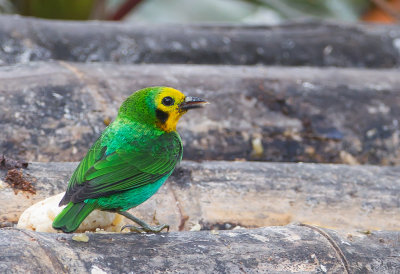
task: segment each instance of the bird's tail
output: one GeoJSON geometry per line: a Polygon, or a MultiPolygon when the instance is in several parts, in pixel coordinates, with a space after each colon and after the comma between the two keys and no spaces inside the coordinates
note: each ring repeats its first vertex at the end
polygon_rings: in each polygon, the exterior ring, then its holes
{"type": "Polygon", "coordinates": [[[74,232],[79,226],[82,222],[96,207],[96,203],[87,203],[83,202],[75,203],[70,202],[56,217],[53,222],[52,225],[54,229],[61,229],[63,232],[68,233],[74,232]]]}

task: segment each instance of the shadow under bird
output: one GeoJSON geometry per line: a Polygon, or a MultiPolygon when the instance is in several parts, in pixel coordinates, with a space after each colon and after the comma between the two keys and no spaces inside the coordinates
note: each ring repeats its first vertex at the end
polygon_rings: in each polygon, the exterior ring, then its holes
{"type": "Polygon", "coordinates": [[[135,222],[138,226],[129,226],[132,231],[141,232],[159,232],[170,226],[164,224],[152,227],[126,211],[141,204],[155,194],[160,187],[165,182],[181,159],[183,150],[181,139],[176,130],[177,122],[188,110],[203,107],[207,102],[200,98],[186,96],[176,89],[165,87],[150,87],[135,92],[124,101],[119,110],[117,118],[106,128],[89,150],[76,169],[69,181],[66,192],[59,205],[67,205],[56,217],[53,222],[53,228],[68,232],[74,232],[85,218],[95,209],[105,210],[118,213],[135,222]]]}

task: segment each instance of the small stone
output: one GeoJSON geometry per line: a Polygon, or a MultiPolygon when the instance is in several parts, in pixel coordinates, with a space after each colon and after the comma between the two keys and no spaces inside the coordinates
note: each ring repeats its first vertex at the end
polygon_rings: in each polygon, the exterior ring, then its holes
{"type": "Polygon", "coordinates": [[[89,237],[84,233],[79,233],[81,234],[77,234],[72,237],[72,240],[79,242],[87,242],[89,241],[89,237]]]}
{"type": "Polygon", "coordinates": [[[255,136],[252,140],[252,149],[253,149],[251,154],[255,157],[261,157],[263,155],[264,151],[264,149],[262,143],[261,136],[255,136]]]}
{"type": "Polygon", "coordinates": [[[201,225],[198,223],[194,225],[190,230],[191,231],[200,231],[201,229],[201,225]]]}
{"type": "Polygon", "coordinates": [[[111,118],[109,117],[105,117],[103,120],[104,125],[108,126],[111,122],[111,118]]]}
{"type": "Polygon", "coordinates": [[[305,153],[309,155],[314,155],[315,153],[315,148],[311,146],[306,146],[305,149],[305,153]]]}
{"type": "Polygon", "coordinates": [[[358,165],[360,164],[358,160],[352,155],[349,153],[345,151],[341,151],[340,154],[341,161],[345,164],[352,165],[358,165]]]}

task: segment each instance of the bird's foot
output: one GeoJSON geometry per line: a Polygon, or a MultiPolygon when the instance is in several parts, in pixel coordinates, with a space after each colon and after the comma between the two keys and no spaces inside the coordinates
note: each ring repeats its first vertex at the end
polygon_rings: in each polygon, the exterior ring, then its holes
{"type": "Polygon", "coordinates": [[[142,233],[160,233],[163,229],[167,229],[168,232],[169,230],[169,225],[165,224],[161,224],[163,225],[153,226],[146,225],[142,227],[135,226],[133,225],[126,225],[121,228],[121,232],[122,231],[126,228],[129,228],[131,232],[142,233]]]}
{"type": "Polygon", "coordinates": [[[140,226],[127,225],[123,226],[121,230],[121,231],[126,228],[129,228],[132,232],[143,233],[157,233],[161,232],[161,231],[166,228],[168,232],[169,230],[169,225],[165,224],[159,225],[154,227],[149,225],[143,221],[129,213],[125,211],[119,211],[118,214],[122,215],[138,224],[140,226]]]}

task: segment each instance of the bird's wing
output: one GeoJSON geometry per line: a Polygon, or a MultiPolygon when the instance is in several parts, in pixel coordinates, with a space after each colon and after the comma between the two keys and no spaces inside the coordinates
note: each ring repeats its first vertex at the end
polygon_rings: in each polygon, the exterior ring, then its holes
{"type": "Polygon", "coordinates": [[[171,132],[162,135],[148,144],[136,144],[130,150],[119,149],[106,156],[106,148],[101,146],[101,140],[96,141],[92,148],[81,162],[71,178],[66,194],[60,204],[65,204],[70,201],[75,202],[79,202],[88,199],[102,197],[139,187],[156,181],[170,173],[181,159],[182,155],[182,145],[179,135],[175,132],[171,132]]]}

